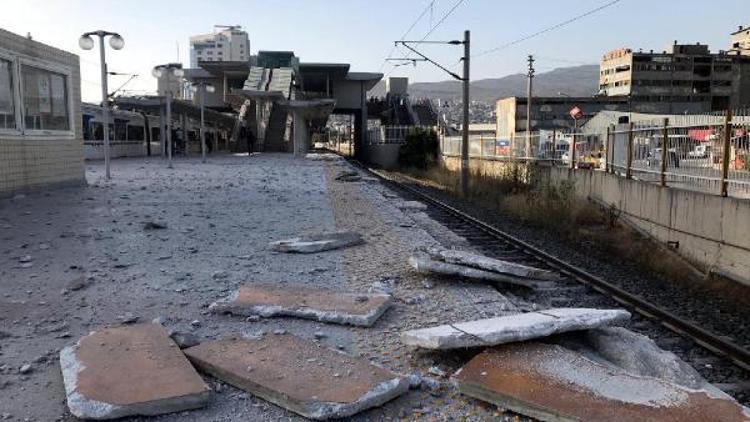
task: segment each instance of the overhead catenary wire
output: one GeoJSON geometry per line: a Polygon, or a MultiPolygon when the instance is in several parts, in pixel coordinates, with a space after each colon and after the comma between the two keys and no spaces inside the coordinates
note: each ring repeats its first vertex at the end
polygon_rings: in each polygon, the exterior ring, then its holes
{"type": "Polygon", "coordinates": [[[501,50],[526,41],[555,30],[568,25],[591,15],[615,5],[616,4],[621,2],[623,0],[612,0],[612,1],[561,22],[533,33],[493,48],[488,49],[474,55],[472,55],[472,58],[478,58],[501,50]]]}
{"type": "MultiPolygon", "coordinates": [[[[436,0],[432,0],[427,6],[404,33],[400,38],[402,40],[410,33],[427,13],[428,12],[432,13],[431,11],[436,0]]],[[[389,59],[393,54],[398,46],[394,46],[389,52],[381,65],[380,71],[382,71],[389,59]]],[[[429,25],[432,26],[431,20],[429,25]]],[[[430,21],[432,18],[431,14],[430,21]]]]}
{"type": "MultiPolygon", "coordinates": [[[[432,26],[428,32],[421,38],[420,42],[425,40],[441,25],[455,12],[455,10],[465,2],[465,0],[458,0],[441,18],[436,24],[432,26]]],[[[386,78],[398,67],[394,65],[389,72],[383,77],[386,78]]],[[[411,57],[411,51],[404,57],[408,59],[411,57]]],[[[398,41],[403,41],[404,37],[398,41]]],[[[388,61],[389,57],[385,60],[388,61]]]]}

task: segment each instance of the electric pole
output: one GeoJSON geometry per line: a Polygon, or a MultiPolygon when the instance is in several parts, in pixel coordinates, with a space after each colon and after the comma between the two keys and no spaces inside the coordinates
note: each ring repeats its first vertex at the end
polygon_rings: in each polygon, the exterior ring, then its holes
{"type": "Polygon", "coordinates": [[[525,158],[531,158],[531,145],[532,109],[533,87],[533,79],[535,75],[534,61],[533,55],[528,55],[528,67],[527,100],[526,132],[525,153],[525,158]]]}
{"type": "Polygon", "coordinates": [[[438,41],[427,41],[423,40],[415,41],[400,40],[395,42],[396,45],[402,45],[420,57],[418,58],[412,58],[408,57],[400,58],[390,58],[386,60],[402,62],[411,62],[416,65],[417,61],[424,61],[432,64],[445,72],[455,79],[463,83],[463,129],[462,134],[460,176],[461,194],[465,196],[468,192],[469,164],[469,116],[470,94],[470,31],[466,30],[464,33],[464,40],[438,41]],[[444,66],[431,59],[424,54],[414,48],[409,44],[431,44],[464,45],[463,68],[463,76],[458,75],[444,66]]]}
{"type": "Polygon", "coordinates": [[[468,193],[469,165],[469,130],[470,82],[470,31],[466,30],[464,34],[463,81],[463,124],[461,152],[461,194],[466,197],[468,193]]]}

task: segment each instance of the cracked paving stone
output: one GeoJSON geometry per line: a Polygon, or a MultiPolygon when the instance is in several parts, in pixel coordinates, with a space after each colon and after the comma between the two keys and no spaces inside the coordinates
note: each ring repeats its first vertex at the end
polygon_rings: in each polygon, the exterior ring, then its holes
{"type": "Polygon", "coordinates": [[[164,327],[152,323],[104,329],[94,332],[80,339],[75,345],[64,348],[60,353],[60,360],[68,406],[72,414],[79,418],[104,420],[137,415],[158,415],[198,408],[207,404],[210,398],[210,390],[173,341],[164,327]]]}
{"type": "Polygon", "coordinates": [[[496,345],[527,340],[565,332],[589,329],[622,324],[630,319],[630,312],[617,309],[607,310],[576,308],[559,308],[540,311],[438,326],[428,328],[406,331],[401,334],[401,339],[404,344],[428,349],[439,350],[496,345]]]}
{"type": "Polygon", "coordinates": [[[460,392],[521,414],[542,420],[577,420],[595,422],[629,422],[652,421],[676,422],[723,421],[747,421],[750,416],[747,410],[731,398],[717,396],[708,391],[689,389],[660,379],[640,376],[597,363],[576,352],[559,346],[530,342],[502,346],[484,351],[459,370],[454,376],[460,392]]]}
{"type": "Polygon", "coordinates": [[[406,392],[409,387],[409,380],[365,361],[322,346],[317,343],[286,334],[282,335],[265,335],[255,338],[229,338],[204,343],[184,351],[196,367],[226,382],[275,404],[308,418],[318,420],[347,417],[369,408],[380,406],[406,392]]]}
{"type": "Polygon", "coordinates": [[[228,313],[245,316],[258,315],[265,317],[282,316],[289,316],[315,320],[323,322],[361,326],[371,326],[392,305],[392,296],[385,294],[361,294],[328,290],[299,287],[282,287],[270,285],[247,285],[242,287],[231,296],[210,305],[209,309],[218,313],[228,313]]]}

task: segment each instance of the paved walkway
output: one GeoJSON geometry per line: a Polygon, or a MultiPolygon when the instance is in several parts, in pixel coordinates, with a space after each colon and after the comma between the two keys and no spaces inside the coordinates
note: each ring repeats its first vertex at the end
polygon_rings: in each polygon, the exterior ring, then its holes
{"type": "MultiPolygon", "coordinates": [[[[427,374],[435,359],[443,364],[451,359],[412,352],[398,343],[398,331],[433,324],[500,315],[516,309],[501,295],[488,286],[430,280],[410,272],[405,262],[412,248],[439,243],[456,246],[463,241],[419,211],[398,208],[400,199],[375,180],[351,183],[334,180],[346,163],[294,159],[289,154],[252,156],[214,156],[204,165],[198,160],[178,160],[170,171],[159,158],[113,160],[113,180],[105,182],[101,164],[88,164],[88,187],[39,193],[0,201],[0,414],[33,421],[73,420],[66,407],[58,360],[59,350],[92,330],[130,318],[145,322],[158,318],[169,328],[191,332],[206,339],[237,333],[253,334],[282,328],[301,337],[312,338],[314,332],[325,332],[324,344],[355,356],[362,356],[402,374],[427,374]],[[274,318],[252,323],[237,317],[208,314],[207,305],[229,294],[245,281],[326,287],[357,291],[386,290],[393,293],[398,303],[372,328],[344,327],[288,318],[274,318]],[[335,229],[358,230],[368,243],[354,248],[311,255],[288,255],[269,251],[267,242],[301,234],[335,229]],[[165,224],[167,229],[145,230],[145,223],[165,224]],[[21,375],[19,368],[30,364],[30,372],[21,375]]],[[[441,387],[414,391],[391,403],[357,416],[356,420],[440,419],[466,417],[479,420],[498,414],[493,408],[458,395],[443,379],[433,376],[441,387]]],[[[166,421],[299,420],[295,415],[207,376],[217,395],[211,405],[205,409],[159,418],[166,421]]],[[[465,359],[442,370],[455,370],[465,359]]]]}

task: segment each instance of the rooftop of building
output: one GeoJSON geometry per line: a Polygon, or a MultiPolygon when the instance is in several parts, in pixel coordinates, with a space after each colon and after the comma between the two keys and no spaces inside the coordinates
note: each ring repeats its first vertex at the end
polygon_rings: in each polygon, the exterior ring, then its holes
{"type": "MultiPolygon", "coordinates": [[[[627,96],[615,96],[569,97],[564,96],[546,97],[538,97],[534,96],[532,102],[534,104],[543,104],[547,105],[562,104],[580,104],[584,103],[605,104],[618,104],[627,103],[629,100],[627,96]]],[[[513,96],[502,98],[497,100],[498,103],[505,101],[515,100],[517,104],[527,104],[527,97],[523,96],[513,96]]]]}
{"type": "Polygon", "coordinates": [[[735,36],[733,35],[739,35],[743,33],[750,35],[750,27],[739,26],[737,30],[734,32],[729,35],[735,36]]]}

